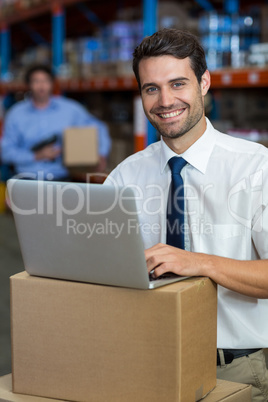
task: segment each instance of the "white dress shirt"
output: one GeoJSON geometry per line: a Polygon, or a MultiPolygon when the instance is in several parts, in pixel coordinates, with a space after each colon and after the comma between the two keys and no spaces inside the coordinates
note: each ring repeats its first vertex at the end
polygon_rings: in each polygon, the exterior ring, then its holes
{"type": "MultiPolygon", "coordinates": [[[[215,130],[207,118],[207,128],[204,134],[188,149],[181,156],[189,163],[182,169],[185,191],[185,250],[216,255],[241,260],[268,259],[268,149],[259,144],[231,137],[215,130]]],[[[129,157],[114,169],[104,184],[132,187],[137,195],[136,202],[139,213],[140,230],[146,249],[160,242],[166,243],[166,213],[168,194],[171,178],[171,173],[168,163],[169,158],[177,155],[162,140],[149,146],[144,150],[129,157]]],[[[249,348],[268,347],[268,300],[258,299],[242,295],[222,287],[218,285],[218,348],[249,348]]]]}

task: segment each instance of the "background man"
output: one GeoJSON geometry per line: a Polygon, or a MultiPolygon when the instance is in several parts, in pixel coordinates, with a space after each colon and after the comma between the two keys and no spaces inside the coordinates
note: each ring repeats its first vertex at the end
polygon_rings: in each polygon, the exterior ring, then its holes
{"type": "Polygon", "coordinates": [[[106,159],[110,150],[111,143],[107,126],[89,113],[77,102],[68,98],[52,96],[54,78],[51,70],[48,66],[36,65],[29,69],[26,75],[25,79],[31,94],[31,98],[14,105],[8,113],[5,120],[2,143],[2,159],[3,163],[14,165],[16,173],[29,174],[34,178],[43,178],[45,180],[65,180],[68,176],[68,170],[62,165],[61,150],[62,134],[67,127],[95,126],[98,130],[99,150],[100,160],[99,171],[103,171],[106,166],[106,159]],[[49,140],[57,135],[57,141],[36,150],[34,146],[46,140],[49,140]]]}
{"type": "Polygon", "coordinates": [[[140,216],[141,232],[143,236],[148,272],[152,272],[157,277],[168,271],[184,276],[208,276],[218,284],[218,351],[217,374],[219,378],[252,384],[253,401],[268,401],[268,375],[262,348],[268,346],[268,150],[261,145],[230,137],[215,130],[204,114],[204,98],[210,86],[210,75],[207,69],[204,51],[194,36],[188,33],[173,29],[164,29],[147,38],[134,50],[133,68],[140,88],[145,114],[161,135],[161,141],[151,145],[144,150],[127,158],[109,176],[106,183],[139,188],[136,201],[140,216]],[[148,223],[153,230],[148,234],[148,223]],[[146,223],[146,231],[141,229],[146,223]]]}

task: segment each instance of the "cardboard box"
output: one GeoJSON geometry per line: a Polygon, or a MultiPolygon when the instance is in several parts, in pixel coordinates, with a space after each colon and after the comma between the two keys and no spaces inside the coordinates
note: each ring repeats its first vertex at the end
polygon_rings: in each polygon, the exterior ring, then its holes
{"type": "MultiPolygon", "coordinates": [[[[216,386],[207,397],[203,398],[201,402],[251,402],[251,386],[243,384],[233,383],[221,380],[217,380],[217,384],[216,386]]],[[[12,391],[12,378],[11,374],[10,374],[0,378],[0,402],[58,402],[61,400],[43,398],[41,397],[31,396],[20,394],[14,394],[12,391]]]]}
{"type": "Polygon", "coordinates": [[[217,385],[215,389],[207,396],[201,402],[220,402],[218,401],[227,402],[251,402],[251,385],[242,384],[221,380],[217,380],[217,385]]]}
{"type": "Polygon", "coordinates": [[[98,146],[97,129],[94,127],[72,127],[74,128],[69,128],[64,131],[63,142],[63,162],[66,167],[83,166],[93,166],[97,164],[99,160],[98,150],[98,146]]]}
{"type": "Polygon", "coordinates": [[[16,394],[12,392],[12,375],[10,374],[2,377],[0,377],[0,402],[62,402],[62,401],[54,399],[50,399],[41,397],[26,395],[20,394],[16,394]]]}
{"type": "Polygon", "coordinates": [[[193,278],[153,290],[138,290],[35,277],[23,272],[11,277],[11,312],[13,391],[17,393],[86,402],[138,402],[195,402],[216,386],[216,323],[217,301],[216,286],[209,278],[193,278]]]}

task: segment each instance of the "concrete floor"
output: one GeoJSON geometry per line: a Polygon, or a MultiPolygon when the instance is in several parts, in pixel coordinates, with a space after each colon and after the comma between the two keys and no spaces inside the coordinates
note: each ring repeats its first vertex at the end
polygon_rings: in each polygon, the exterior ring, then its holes
{"type": "Polygon", "coordinates": [[[0,214],[0,376],[7,374],[11,372],[11,354],[10,331],[10,304],[9,281],[9,277],[14,274],[23,271],[24,269],[13,218],[10,212],[7,214],[0,214]]]}

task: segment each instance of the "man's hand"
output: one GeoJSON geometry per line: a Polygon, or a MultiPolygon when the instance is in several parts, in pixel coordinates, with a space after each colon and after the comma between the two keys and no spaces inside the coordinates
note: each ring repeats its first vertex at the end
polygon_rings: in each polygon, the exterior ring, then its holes
{"type": "Polygon", "coordinates": [[[153,276],[157,277],[167,272],[171,272],[181,276],[205,276],[204,268],[206,259],[207,261],[209,256],[199,253],[195,253],[187,251],[171,246],[164,244],[160,243],[144,251],[147,264],[148,272],[154,271],[153,276]]]}
{"type": "Polygon", "coordinates": [[[61,153],[61,149],[58,147],[53,146],[55,145],[48,145],[35,152],[35,159],[38,160],[48,160],[52,161],[56,159],[61,153]]]}
{"type": "Polygon", "coordinates": [[[160,243],[144,251],[148,270],[148,272],[154,271],[154,276],[157,277],[167,272],[171,272],[181,276],[208,276],[218,284],[228,289],[235,291],[244,295],[256,298],[268,298],[268,259],[262,260],[254,260],[242,261],[219,256],[200,253],[191,252],[160,243]]]}

